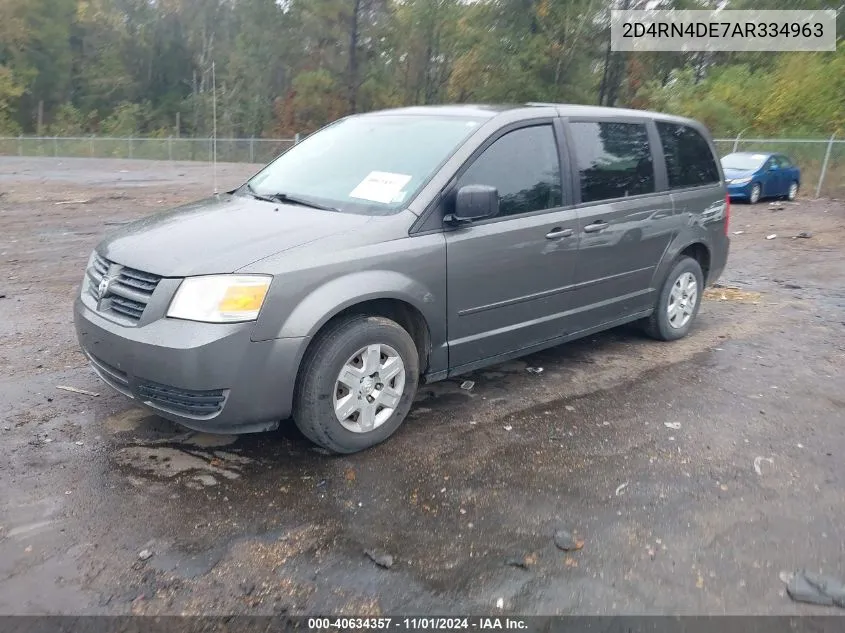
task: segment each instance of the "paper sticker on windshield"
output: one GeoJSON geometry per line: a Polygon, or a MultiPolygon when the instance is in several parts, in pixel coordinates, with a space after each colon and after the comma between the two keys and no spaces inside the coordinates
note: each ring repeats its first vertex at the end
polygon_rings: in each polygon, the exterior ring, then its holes
{"type": "Polygon", "coordinates": [[[373,171],[348,195],[351,197],[387,204],[393,202],[394,198],[411,179],[410,175],[391,173],[387,172],[373,171]]]}

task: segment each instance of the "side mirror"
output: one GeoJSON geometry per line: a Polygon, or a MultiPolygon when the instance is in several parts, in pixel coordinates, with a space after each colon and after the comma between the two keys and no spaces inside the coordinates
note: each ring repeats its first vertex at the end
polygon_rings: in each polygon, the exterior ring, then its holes
{"type": "Polygon", "coordinates": [[[459,189],[456,194],[454,214],[448,216],[444,219],[449,222],[469,222],[497,216],[499,209],[499,198],[497,189],[491,186],[483,185],[467,185],[459,189]]]}

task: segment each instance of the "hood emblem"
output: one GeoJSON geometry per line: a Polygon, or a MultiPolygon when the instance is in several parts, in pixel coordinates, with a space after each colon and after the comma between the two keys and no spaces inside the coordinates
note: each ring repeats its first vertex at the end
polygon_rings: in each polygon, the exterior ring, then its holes
{"type": "Polygon", "coordinates": [[[109,291],[111,283],[114,281],[115,277],[104,276],[99,283],[96,290],[96,297],[98,310],[101,306],[100,305],[103,299],[105,298],[109,291]]]}

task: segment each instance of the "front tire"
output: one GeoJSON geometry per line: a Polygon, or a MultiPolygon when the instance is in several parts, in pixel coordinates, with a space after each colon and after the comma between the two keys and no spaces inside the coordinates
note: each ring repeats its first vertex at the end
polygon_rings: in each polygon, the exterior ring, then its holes
{"type": "Polygon", "coordinates": [[[410,409],[416,392],[419,376],[419,360],[416,346],[409,333],[392,320],[377,316],[355,315],[337,321],[320,333],[306,354],[298,379],[293,412],[294,421],[302,433],[312,442],[335,453],[347,454],[364,450],[384,441],[401,425],[410,409]]]}
{"type": "Polygon", "coordinates": [[[749,195],[749,204],[754,204],[758,203],[761,197],[761,187],[759,183],[754,183],[751,188],[749,195]]]}
{"type": "Polygon", "coordinates": [[[677,340],[687,335],[698,313],[704,288],[703,274],[699,263],[693,258],[684,256],[680,258],[670,271],[660,291],[654,311],[646,323],[646,332],[655,339],[665,341],[677,340]]]}
{"type": "Polygon", "coordinates": [[[788,190],[787,199],[790,201],[794,201],[797,197],[799,186],[797,181],[791,182],[788,190]]]}

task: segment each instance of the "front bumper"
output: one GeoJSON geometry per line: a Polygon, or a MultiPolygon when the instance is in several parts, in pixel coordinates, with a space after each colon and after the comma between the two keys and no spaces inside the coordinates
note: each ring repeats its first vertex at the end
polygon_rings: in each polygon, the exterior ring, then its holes
{"type": "Polygon", "coordinates": [[[140,327],[129,327],[105,318],[78,296],[74,306],[74,318],[78,340],[98,376],[110,386],[161,416],[195,430],[217,433],[245,433],[271,430],[278,427],[280,421],[290,416],[297,368],[307,342],[306,338],[290,338],[256,342],[250,339],[254,323],[212,324],[161,318],[140,327]]]}
{"type": "Polygon", "coordinates": [[[749,198],[752,183],[750,181],[743,184],[727,184],[727,192],[732,199],[745,199],[749,198]]]}

